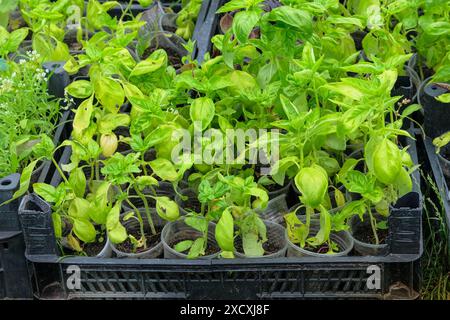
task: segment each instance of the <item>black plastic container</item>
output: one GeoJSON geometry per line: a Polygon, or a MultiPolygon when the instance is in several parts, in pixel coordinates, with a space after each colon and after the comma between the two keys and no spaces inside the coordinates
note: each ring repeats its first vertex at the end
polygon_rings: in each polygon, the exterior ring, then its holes
{"type": "MultiPolygon", "coordinates": [[[[356,256],[315,258],[237,259],[187,260],[158,258],[154,259],[101,259],[89,257],[59,257],[50,214],[50,206],[35,195],[25,196],[19,209],[19,214],[26,242],[26,257],[30,262],[37,296],[42,299],[56,298],[61,299],[102,299],[106,298],[167,299],[181,298],[198,299],[252,299],[275,298],[341,298],[412,299],[417,298],[420,287],[420,258],[423,252],[422,231],[422,196],[420,190],[420,175],[417,171],[413,175],[414,191],[402,197],[392,209],[388,220],[389,232],[387,240],[390,252],[385,256],[356,256]],[[73,281],[75,272],[80,280],[74,288],[73,281]]],[[[406,138],[413,161],[418,162],[415,141],[406,138]]]]}
{"type": "Polygon", "coordinates": [[[16,231],[4,232],[0,231],[0,299],[6,298],[9,299],[33,299],[33,292],[27,268],[27,262],[24,256],[25,247],[21,231],[16,231]]]}
{"type": "Polygon", "coordinates": [[[43,69],[51,71],[51,75],[48,81],[48,90],[49,94],[57,98],[64,98],[64,88],[70,84],[70,77],[68,73],[64,69],[65,61],[57,61],[55,62],[48,62],[43,64],[43,69]]]}
{"type": "Polygon", "coordinates": [[[202,2],[202,6],[199,14],[197,20],[197,22],[194,33],[194,39],[196,42],[196,47],[194,53],[195,58],[201,63],[203,60],[205,54],[211,51],[212,45],[210,40],[214,35],[216,31],[219,21],[219,15],[216,14],[216,12],[223,4],[227,2],[226,0],[206,0],[202,2]]]}
{"type": "MultiPolygon", "coordinates": [[[[428,137],[422,137],[424,142],[426,153],[431,169],[431,171],[442,201],[443,210],[445,211],[446,220],[446,224],[449,231],[450,231],[450,200],[449,183],[448,185],[449,178],[446,178],[443,170],[442,163],[439,159],[439,157],[436,153],[436,147],[432,144],[432,140],[428,137]]],[[[450,244],[450,232],[448,232],[449,237],[447,240],[450,244]]]]}
{"type": "Polygon", "coordinates": [[[428,83],[424,88],[423,93],[419,92],[420,98],[420,102],[423,108],[424,114],[424,129],[425,133],[429,138],[433,139],[445,133],[450,130],[450,104],[441,102],[435,99],[437,97],[448,92],[447,90],[433,83],[428,83]]]}
{"type": "MultiPolygon", "coordinates": [[[[1,207],[0,208],[0,298],[17,299],[32,299],[32,289],[24,253],[25,247],[18,215],[18,209],[19,201],[15,200],[1,207]]],[[[19,186],[20,175],[16,173],[6,177],[0,180],[0,203],[10,199],[19,186]]]]}

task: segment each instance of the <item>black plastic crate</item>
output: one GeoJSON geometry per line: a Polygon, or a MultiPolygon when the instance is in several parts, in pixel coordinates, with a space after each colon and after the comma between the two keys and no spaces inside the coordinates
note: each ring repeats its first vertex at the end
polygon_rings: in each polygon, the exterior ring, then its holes
{"type": "MultiPolygon", "coordinates": [[[[388,242],[390,250],[388,255],[379,257],[350,255],[345,257],[325,258],[321,259],[313,258],[243,259],[189,260],[155,259],[101,259],[90,257],[59,257],[51,219],[51,207],[34,194],[25,197],[19,209],[19,214],[26,242],[26,256],[31,265],[36,294],[39,298],[82,299],[112,299],[116,298],[137,299],[235,299],[292,298],[341,298],[410,299],[417,298],[420,287],[420,258],[423,252],[422,231],[422,195],[420,189],[420,175],[416,171],[413,175],[414,191],[402,197],[392,209],[389,219],[389,229],[388,242]],[[368,288],[367,283],[372,280],[373,269],[377,270],[379,277],[379,286],[373,289],[368,288]],[[73,284],[75,274],[80,276],[79,289],[67,286],[68,281],[73,284]]],[[[409,149],[414,163],[418,162],[416,145],[414,141],[408,138],[404,142],[410,145],[409,149]]],[[[66,156],[70,156],[70,149],[65,149],[66,156]]]]}
{"type": "Polygon", "coordinates": [[[32,286],[28,275],[27,262],[24,256],[25,247],[21,231],[0,232],[0,299],[31,299],[33,296],[32,286]]]}
{"type": "MultiPolygon", "coordinates": [[[[431,172],[433,176],[436,186],[439,191],[439,194],[442,200],[442,205],[445,212],[446,225],[449,231],[447,240],[450,245],[450,197],[449,186],[446,179],[444,174],[443,169],[436,153],[436,149],[432,142],[431,138],[427,136],[422,136],[423,141],[425,146],[426,156],[427,154],[429,164],[431,168],[431,172]]],[[[450,250],[448,253],[450,257],[450,250]]]]}
{"type": "Polygon", "coordinates": [[[194,39],[196,42],[196,47],[194,53],[194,57],[201,63],[203,60],[205,54],[211,51],[212,47],[211,38],[215,35],[216,31],[219,21],[219,15],[216,14],[216,11],[228,0],[206,0],[202,2],[202,7],[200,11],[194,33],[194,39]]]}
{"type": "MultiPolygon", "coordinates": [[[[18,215],[18,209],[19,201],[15,200],[1,207],[0,208],[0,298],[19,299],[23,299],[32,298],[32,289],[27,266],[27,262],[25,258],[25,246],[18,215]]],[[[20,174],[15,173],[0,180],[0,203],[11,198],[13,194],[18,188],[19,184],[20,174]]]]}

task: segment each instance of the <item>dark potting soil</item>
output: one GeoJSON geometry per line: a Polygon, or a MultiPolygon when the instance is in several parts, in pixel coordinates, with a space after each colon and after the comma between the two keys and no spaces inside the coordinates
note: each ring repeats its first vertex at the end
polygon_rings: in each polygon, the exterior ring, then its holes
{"type": "MultiPolygon", "coordinates": [[[[169,64],[173,66],[175,69],[179,69],[182,65],[181,57],[179,56],[177,52],[170,48],[163,48],[167,53],[169,61],[169,64]]],[[[142,56],[142,60],[144,60],[148,58],[157,48],[155,46],[151,46],[146,49],[145,50],[142,56]]]]}
{"type": "MultiPolygon", "coordinates": [[[[375,244],[375,237],[371,228],[370,229],[370,226],[366,227],[358,228],[357,229],[353,234],[353,237],[359,241],[370,244],[375,244]]],[[[388,229],[378,229],[377,232],[378,237],[379,241],[379,244],[383,244],[386,243],[387,235],[388,237],[388,229]]]]}
{"type": "Polygon", "coordinates": [[[76,42],[72,42],[67,46],[69,46],[69,50],[74,51],[81,51],[83,49],[83,45],[80,43],[76,42]]]}
{"type": "Polygon", "coordinates": [[[202,212],[201,211],[201,204],[197,199],[193,198],[188,198],[187,200],[182,202],[182,206],[184,210],[188,212],[192,211],[198,213],[202,212]]]}
{"type": "MultiPolygon", "coordinates": [[[[280,250],[279,246],[269,240],[262,244],[264,251],[264,256],[269,255],[275,253],[280,250]]],[[[237,237],[235,243],[235,250],[240,253],[244,254],[243,246],[242,241],[240,237],[237,237]]]]}
{"type": "MultiPolygon", "coordinates": [[[[119,140],[117,150],[116,151],[123,154],[126,153],[131,152],[132,150],[129,144],[126,143],[119,140]]],[[[118,139],[121,137],[119,136],[126,137],[130,137],[130,134],[128,128],[123,127],[119,127],[113,131],[116,135],[118,139]]]]}
{"type": "MultiPolygon", "coordinates": [[[[140,253],[148,250],[154,247],[159,243],[160,243],[162,227],[155,226],[156,232],[156,234],[148,234],[152,232],[148,231],[145,235],[145,236],[147,240],[147,244],[146,248],[142,247],[137,249],[136,252],[133,252],[133,245],[128,237],[123,243],[116,245],[117,250],[118,250],[125,253],[140,253]]],[[[141,238],[139,231],[127,231],[137,239],[141,238]]]]}
{"type": "Polygon", "coordinates": [[[282,186],[276,183],[271,184],[263,186],[267,189],[268,192],[274,192],[279,190],[285,187],[289,182],[289,180],[287,179],[285,179],[284,184],[282,186]]]}
{"type": "Polygon", "coordinates": [[[105,245],[105,243],[95,242],[91,243],[88,243],[84,245],[83,250],[87,255],[88,256],[92,257],[97,255],[101,252],[105,245]]]}
{"type": "MultiPolygon", "coordinates": [[[[306,244],[304,248],[303,249],[308,251],[320,254],[326,254],[329,250],[329,244],[327,243],[325,243],[320,246],[316,247],[306,244]]],[[[340,253],[339,252],[343,251],[343,249],[339,244],[335,242],[335,244],[337,247],[337,252],[335,248],[334,252],[340,253]]]]}
{"type": "MultiPolygon", "coordinates": [[[[205,254],[204,255],[206,256],[215,254],[220,251],[219,247],[210,241],[208,241],[207,244],[207,246],[205,250],[205,254]]],[[[176,241],[172,241],[169,243],[169,247],[174,248],[177,243],[188,240],[196,240],[189,237],[187,237],[180,239],[176,239],[176,241]]],[[[186,251],[180,252],[187,255],[189,252],[189,250],[184,250],[186,251]]]]}

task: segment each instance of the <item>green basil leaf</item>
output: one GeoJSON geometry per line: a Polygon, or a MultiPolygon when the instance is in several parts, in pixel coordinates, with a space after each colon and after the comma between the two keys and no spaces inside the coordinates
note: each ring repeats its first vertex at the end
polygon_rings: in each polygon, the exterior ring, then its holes
{"type": "Polygon", "coordinates": [[[186,251],[190,249],[194,241],[192,240],[185,240],[178,243],[174,246],[174,250],[181,253],[186,251]]]}
{"type": "Polygon", "coordinates": [[[92,223],[87,220],[83,219],[74,219],[73,227],[73,231],[77,237],[81,240],[86,243],[94,242],[96,238],[96,232],[95,228],[92,223]]]}
{"type": "Polygon", "coordinates": [[[253,10],[247,11],[241,11],[235,14],[233,21],[233,25],[232,26],[233,32],[236,36],[239,42],[246,43],[248,39],[250,33],[258,22],[260,15],[259,13],[253,10]]]}
{"type": "Polygon", "coordinates": [[[201,129],[204,130],[207,128],[213,119],[215,114],[215,109],[214,102],[210,98],[206,97],[195,99],[192,103],[190,107],[190,115],[192,122],[201,122],[201,129]]]}
{"type": "Polygon", "coordinates": [[[172,182],[177,180],[178,176],[178,174],[174,166],[169,160],[161,158],[159,158],[149,162],[149,164],[155,174],[163,180],[169,181],[172,182]]]}
{"type": "Polygon", "coordinates": [[[230,212],[226,208],[223,212],[221,217],[218,222],[216,226],[215,233],[215,237],[219,246],[223,251],[227,251],[232,252],[234,251],[234,221],[232,216],[230,212]]]}
{"type": "Polygon", "coordinates": [[[90,97],[93,93],[93,87],[90,81],[84,80],[78,80],[73,82],[68,86],[65,89],[66,92],[73,97],[82,99],[90,97]]]}

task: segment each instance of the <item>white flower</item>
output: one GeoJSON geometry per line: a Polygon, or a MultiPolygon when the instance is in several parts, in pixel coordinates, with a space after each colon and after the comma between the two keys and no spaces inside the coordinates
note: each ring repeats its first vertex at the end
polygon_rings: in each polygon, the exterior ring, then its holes
{"type": "Polygon", "coordinates": [[[21,65],[26,63],[26,60],[24,59],[20,59],[19,62],[20,66],[21,65]]]}

